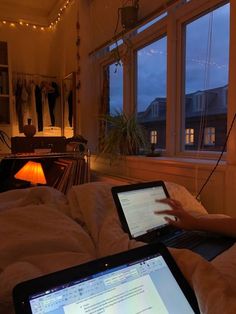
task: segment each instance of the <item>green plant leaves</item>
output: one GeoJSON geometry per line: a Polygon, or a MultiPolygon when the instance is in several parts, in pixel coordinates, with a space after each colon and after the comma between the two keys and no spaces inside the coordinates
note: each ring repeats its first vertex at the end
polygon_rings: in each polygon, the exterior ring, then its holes
{"type": "Polygon", "coordinates": [[[101,121],[105,122],[106,126],[106,130],[105,134],[101,137],[101,141],[100,143],[102,148],[98,155],[107,155],[110,159],[110,161],[123,156],[137,154],[140,148],[144,150],[147,149],[148,144],[146,132],[145,128],[138,122],[136,114],[127,115],[123,112],[116,111],[114,115],[103,115],[99,117],[101,121]]]}

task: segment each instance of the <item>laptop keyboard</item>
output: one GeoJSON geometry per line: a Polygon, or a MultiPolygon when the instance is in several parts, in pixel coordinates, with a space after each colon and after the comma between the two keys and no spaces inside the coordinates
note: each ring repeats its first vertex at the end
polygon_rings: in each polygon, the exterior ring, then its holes
{"type": "Polygon", "coordinates": [[[166,246],[177,248],[184,248],[191,249],[202,243],[206,240],[206,237],[197,233],[191,232],[193,233],[187,232],[182,232],[184,233],[179,233],[176,235],[168,239],[166,239],[163,241],[166,246]]]}
{"type": "Polygon", "coordinates": [[[162,242],[168,247],[183,249],[189,249],[205,258],[206,260],[210,261],[220,254],[224,251],[228,249],[235,243],[235,239],[231,238],[224,237],[209,233],[197,231],[186,231],[181,230],[181,231],[175,233],[170,236],[164,238],[159,240],[162,242]]]}

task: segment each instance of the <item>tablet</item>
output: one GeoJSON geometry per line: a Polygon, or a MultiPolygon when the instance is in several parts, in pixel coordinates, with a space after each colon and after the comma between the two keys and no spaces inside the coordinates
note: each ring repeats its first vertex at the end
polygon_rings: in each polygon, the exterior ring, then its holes
{"type": "Polygon", "coordinates": [[[170,197],[169,194],[163,181],[153,181],[149,182],[144,182],[132,184],[111,187],[112,194],[117,210],[122,226],[123,230],[128,233],[130,238],[145,242],[150,242],[145,239],[156,239],[156,230],[160,233],[169,231],[170,227],[169,226],[164,218],[167,215],[157,215],[153,212],[157,210],[164,210],[171,209],[169,205],[157,201],[170,197]]]}
{"type": "Polygon", "coordinates": [[[164,314],[168,313],[175,314],[187,314],[200,313],[196,298],[191,288],[180,271],[171,255],[164,245],[159,243],[154,243],[137,248],[54,273],[18,284],[13,291],[13,296],[15,311],[16,314],[97,314],[103,313],[108,314],[120,313],[139,314],[164,314]]]}

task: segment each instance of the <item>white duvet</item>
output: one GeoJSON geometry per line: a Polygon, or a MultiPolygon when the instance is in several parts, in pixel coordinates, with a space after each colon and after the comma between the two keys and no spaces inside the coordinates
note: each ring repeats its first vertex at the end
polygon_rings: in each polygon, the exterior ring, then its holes
{"type": "MultiPolygon", "coordinates": [[[[72,187],[67,197],[58,191],[47,187],[38,187],[11,191],[0,194],[0,233],[1,237],[0,246],[0,314],[7,314],[13,313],[11,294],[13,287],[19,282],[94,259],[103,256],[130,249],[145,244],[129,240],[128,236],[122,231],[114,206],[110,191],[110,185],[102,182],[96,182],[72,187]]],[[[236,247],[234,246],[210,263],[188,250],[170,250],[188,280],[195,290],[202,313],[213,314],[222,314],[236,313],[236,274],[235,270],[236,258],[236,247]]],[[[185,207],[200,214],[206,214],[205,209],[181,186],[171,183],[166,184],[172,197],[180,200],[185,207]]]]}

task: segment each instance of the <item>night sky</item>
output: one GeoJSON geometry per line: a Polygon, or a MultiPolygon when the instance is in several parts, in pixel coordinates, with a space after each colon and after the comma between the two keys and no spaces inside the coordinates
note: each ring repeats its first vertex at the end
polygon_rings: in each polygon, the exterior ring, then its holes
{"type": "MultiPolygon", "coordinates": [[[[191,93],[197,91],[226,85],[228,81],[229,42],[229,16],[230,6],[227,4],[207,14],[188,24],[186,28],[186,74],[185,93],[191,93]]],[[[156,97],[166,97],[166,78],[167,66],[166,62],[167,52],[167,38],[163,37],[138,51],[137,61],[138,65],[138,82],[137,86],[138,92],[137,104],[139,112],[145,110],[156,97]]],[[[115,66],[110,66],[110,73],[111,80],[110,85],[110,101],[111,107],[122,109],[122,78],[123,72],[122,67],[118,66],[116,73],[114,73],[115,66]]]]}

